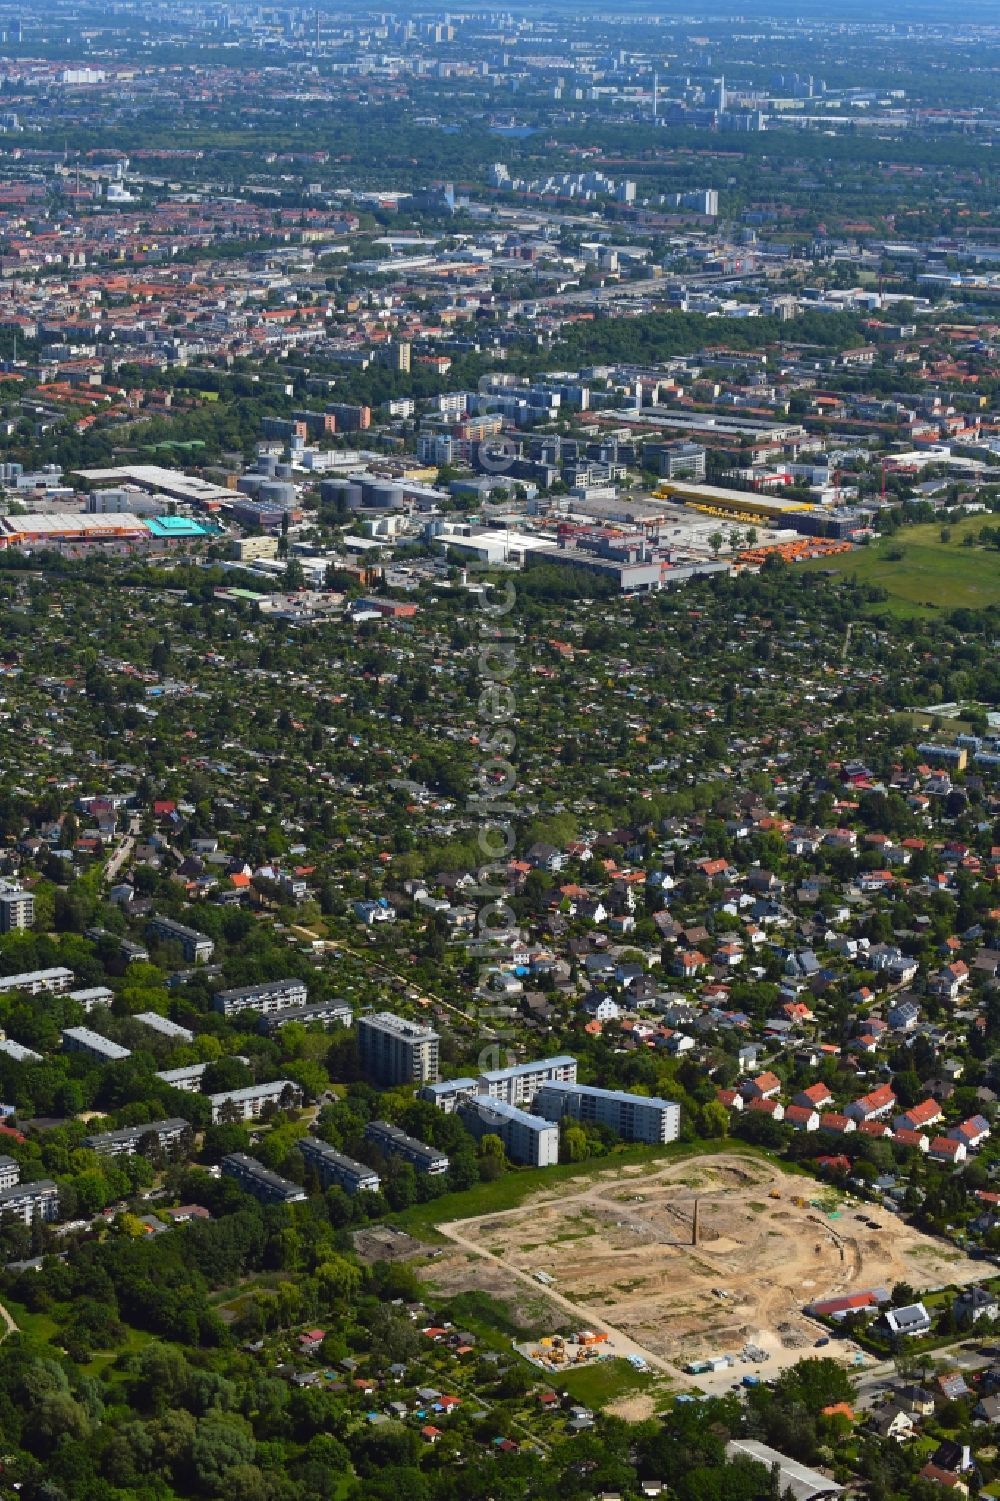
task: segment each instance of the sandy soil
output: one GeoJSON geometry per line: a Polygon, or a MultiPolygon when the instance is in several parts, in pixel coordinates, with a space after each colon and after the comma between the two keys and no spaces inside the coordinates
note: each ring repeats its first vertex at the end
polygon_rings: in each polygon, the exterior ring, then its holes
{"type": "Polygon", "coordinates": [[[664,1407],[664,1398],[649,1393],[633,1393],[608,1403],[603,1410],[628,1422],[643,1422],[653,1417],[664,1407]]]}
{"type": "MultiPolygon", "coordinates": [[[[804,1305],[822,1297],[905,1281],[920,1290],[975,1280],[982,1268],[957,1251],[910,1228],[883,1210],[842,1200],[837,1219],[823,1212],[839,1202],[836,1193],[760,1159],[722,1152],[717,1156],[591,1175],[540,1193],[518,1209],[439,1226],[459,1249],[463,1277],[488,1276],[489,1290],[519,1301],[530,1293],[554,1303],[553,1328],[565,1327],[567,1317],[609,1330],[618,1354],[641,1354],[653,1369],[683,1380],[678,1367],[701,1356],[739,1353],[749,1341],[770,1353],[760,1372],[769,1375],[801,1358],[823,1331],[801,1313],[804,1305]],[[691,1244],[694,1201],[699,1203],[699,1242],[691,1244]],[[542,1287],[532,1275],[540,1270],[554,1280],[542,1287]],[[479,1270],[467,1260],[469,1252],[479,1253],[479,1270]],[[876,1220],[882,1229],[872,1231],[862,1220],[876,1220]],[[809,1197],[822,1199],[823,1209],[808,1203],[809,1197]]],[[[697,1379],[706,1389],[723,1390],[753,1366],[738,1365],[718,1378],[697,1379]]],[[[839,1340],[826,1352],[851,1362],[856,1348],[839,1340]]],[[[445,1258],[432,1275],[450,1280],[460,1269],[445,1258]]]]}

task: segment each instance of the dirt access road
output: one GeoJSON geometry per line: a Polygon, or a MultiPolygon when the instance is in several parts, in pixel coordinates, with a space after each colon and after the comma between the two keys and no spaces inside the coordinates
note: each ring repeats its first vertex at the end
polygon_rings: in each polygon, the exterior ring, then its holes
{"type": "Polygon", "coordinates": [[[607,1330],[614,1355],[626,1358],[637,1355],[651,1368],[682,1384],[690,1384],[690,1379],[675,1366],[629,1337],[620,1330],[610,1327],[603,1312],[571,1300],[550,1287],[542,1287],[531,1274],[511,1265],[507,1259],[487,1249],[462,1233],[463,1221],[438,1225],[438,1231],[464,1250],[501,1268],[504,1274],[513,1277],[529,1287],[533,1295],[542,1294],[546,1300],[570,1315],[578,1329],[607,1330]]]}
{"type": "MultiPolygon", "coordinates": [[[[450,1242],[481,1259],[483,1286],[503,1297],[511,1281],[554,1304],[578,1326],[608,1330],[619,1353],[640,1355],[650,1367],[691,1385],[680,1369],[692,1359],[728,1353],[738,1362],[717,1377],[698,1378],[698,1385],[724,1390],[740,1374],[739,1357],[748,1343],[768,1352],[761,1372],[770,1375],[801,1358],[824,1331],[801,1310],[818,1298],[906,1281],[921,1290],[974,1280],[982,1268],[950,1246],[917,1232],[883,1210],[859,1204],[815,1182],[761,1158],[724,1151],[714,1155],[599,1171],[540,1191],[519,1208],[438,1226],[450,1242]],[[701,1222],[697,1246],[691,1242],[695,1201],[701,1222]]],[[[439,1266],[439,1274],[453,1281],[463,1274],[475,1285],[475,1268],[439,1266]]],[[[859,1352],[840,1341],[828,1352],[851,1364],[859,1352]]]]}

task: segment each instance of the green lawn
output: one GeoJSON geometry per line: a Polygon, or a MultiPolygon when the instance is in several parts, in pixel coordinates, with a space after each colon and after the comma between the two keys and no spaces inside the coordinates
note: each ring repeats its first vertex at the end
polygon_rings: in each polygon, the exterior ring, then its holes
{"type": "Polygon", "coordinates": [[[57,1321],[49,1314],[31,1312],[23,1305],[6,1298],[5,1305],[18,1326],[18,1331],[29,1338],[50,1344],[58,1328],[57,1321]]]}
{"type": "MultiPolygon", "coordinates": [[[[122,1354],[135,1353],[154,1341],[154,1336],[146,1331],[127,1326],[127,1337],[124,1345],[114,1350],[96,1352],[91,1361],[82,1367],[87,1374],[100,1377],[122,1354]]],[[[108,1380],[113,1383],[123,1382],[126,1378],[124,1372],[108,1371],[108,1380]]]]}
{"type": "Polygon", "coordinates": [[[953,524],[949,542],[941,542],[941,525],[934,523],[902,528],[895,536],[836,557],[810,560],[798,566],[815,571],[830,570],[887,589],[889,601],[869,607],[869,613],[887,612],[904,616],[931,616],[938,611],[959,608],[982,608],[1000,603],[1000,552],[982,547],[963,547],[962,537],[978,534],[982,527],[996,524],[994,518],[978,515],[953,524]],[[893,562],[888,555],[902,551],[902,558],[893,562]]]}
{"type": "Polygon", "coordinates": [[[969,721],[961,718],[945,718],[920,711],[900,711],[891,716],[892,720],[907,726],[912,732],[930,733],[936,717],[942,727],[941,734],[949,734],[972,733],[972,726],[969,721]]]}
{"type": "Polygon", "coordinates": [[[601,1407],[631,1392],[649,1387],[656,1378],[648,1372],[639,1372],[626,1359],[612,1358],[570,1370],[553,1372],[550,1379],[558,1391],[564,1391],[581,1404],[593,1408],[601,1407]]]}
{"type": "MultiPolygon", "coordinates": [[[[18,1331],[30,1342],[51,1346],[55,1343],[59,1326],[57,1319],[47,1312],[30,1312],[25,1306],[7,1299],[6,1305],[18,1326],[18,1331]]],[[[138,1351],[154,1340],[154,1336],[146,1331],[126,1325],[126,1336],[124,1344],[113,1349],[95,1351],[91,1360],[81,1368],[90,1375],[98,1376],[124,1353],[138,1351]]]]}

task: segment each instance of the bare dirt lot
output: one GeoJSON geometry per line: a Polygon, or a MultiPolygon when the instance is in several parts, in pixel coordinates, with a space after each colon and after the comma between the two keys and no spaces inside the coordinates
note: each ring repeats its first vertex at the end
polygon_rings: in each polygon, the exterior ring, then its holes
{"type": "MultiPolygon", "coordinates": [[[[680,1378],[679,1367],[696,1357],[739,1353],[749,1341],[769,1352],[761,1373],[770,1374],[801,1357],[823,1331],[800,1312],[818,1298],[906,1281],[919,1290],[974,1280],[981,1269],[964,1255],[906,1226],[884,1210],[843,1200],[833,1191],[758,1158],[723,1152],[713,1157],[608,1171],[560,1184],[558,1194],[544,1190],[517,1209],[438,1226],[458,1253],[439,1262],[432,1278],[480,1286],[469,1252],[478,1253],[478,1268],[494,1294],[505,1281],[508,1298],[545,1297],[553,1304],[553,1327],[564,1326],[568,1317],[609,1330],[619,1354],[639,1353],[655,1370],[680,1378]],[[699,1244],[691,1244],[695,1200],[699,1206],[699,1244]],[[540,1287],[536,1271],[554,1280],[540,1287]]],[[[839,1341],[826,1352],[851,1360],[855,1350],[839,1341]]],[[[721,1380],[697,1383],[725,1387],[742,1372],[731,1368],[721,1380]]]]}
{"type": "Polygon", "coordinates": [[[429,1248],[408,1234],[393,1227],[383,1226],[375,1226],[354,1232],[353,1239],[355,1250],[361,1260],[366,1263],[381,1261],[405,1261],[427,1253],[429,1248]]]}

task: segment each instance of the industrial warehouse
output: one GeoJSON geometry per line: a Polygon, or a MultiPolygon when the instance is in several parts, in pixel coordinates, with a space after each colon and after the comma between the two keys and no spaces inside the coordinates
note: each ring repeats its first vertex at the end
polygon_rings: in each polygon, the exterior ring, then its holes
{"type": "Polygon", "coordinates": [[[145,518],[125,513],[109,514],[93,514],[72,512],[52,512],[0,517],[0,550],[15,549],[25,551],[57,551],[66,555],[78,555],[85,551],[125,552],[139,549],[153,551],[178,543],[207,543],[215,534],[213,529],[191,518],[175,516],[145,518]]]}

